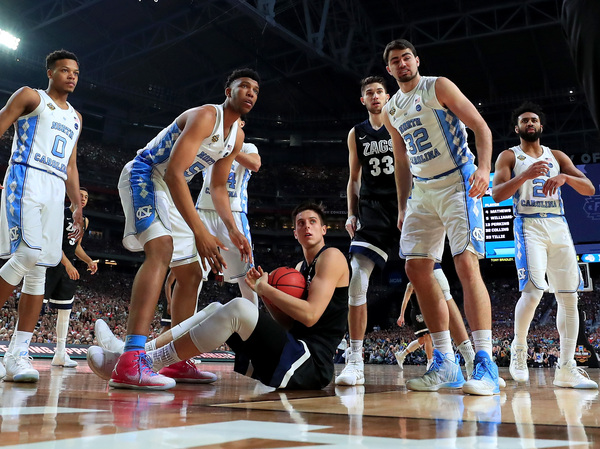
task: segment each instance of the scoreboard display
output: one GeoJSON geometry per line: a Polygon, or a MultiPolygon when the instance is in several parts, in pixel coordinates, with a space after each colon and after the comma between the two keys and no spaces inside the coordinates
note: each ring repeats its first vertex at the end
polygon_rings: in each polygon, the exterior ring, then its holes
{"type": "Polygon", "coordinates": [[[515,252],[514,246],[513,223],[512,197],[499,203],[495,202],[492,198],[491,194],[492,182],[494,173],[491,173],[489,187],[486,193],[482,198],[482,203],[484,216],[485,236],[485,257],[495,259],[514,258],[515,252]]]}

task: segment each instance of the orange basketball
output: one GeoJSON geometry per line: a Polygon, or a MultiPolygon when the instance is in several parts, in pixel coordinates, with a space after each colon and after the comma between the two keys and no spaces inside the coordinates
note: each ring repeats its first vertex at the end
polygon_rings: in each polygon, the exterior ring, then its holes
{"type": "MultiPolygon", "coordinates": [[[[272,286],[294,297],[304,299],[306,291],[306,281],[303,275],[296,269],[288,267],[279,267],[271,272],[268,276],[268,283],[272,286]]],[[[262,300],[269,304],[272,304],[264,295],[262,300]]]]}

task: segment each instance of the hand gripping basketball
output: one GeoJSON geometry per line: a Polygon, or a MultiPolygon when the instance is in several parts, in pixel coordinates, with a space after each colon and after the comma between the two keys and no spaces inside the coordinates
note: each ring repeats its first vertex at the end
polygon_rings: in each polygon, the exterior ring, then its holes
{"type": "MultiPolygon", "coordinates": [[[[303,275],[296,269],[288,267],[279,267],[271,272],[268,276],[268,284],[294,297],[304,299],[306,291],[306,281],[303,275]]],[[[266,304],[271,305],[271,301],[263,295],[262,299],[266,304]]]]}

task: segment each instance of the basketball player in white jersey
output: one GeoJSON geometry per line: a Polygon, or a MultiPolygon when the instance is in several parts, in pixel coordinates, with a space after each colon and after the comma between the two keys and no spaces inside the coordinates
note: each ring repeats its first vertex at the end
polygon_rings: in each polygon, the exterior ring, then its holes
{"type": "MultiPolygon", "coordinates": [[[[22,292],[18,307],[19,319],[9,349],[4,357],[6,372],[5,380],[20,382],[36,382],[40,374],[30,365],[29,343],[42,307],[46,267],[58,265],[62,256],[62,233],[65,190],[73,206],[73,231],[70,238],[80,238],[83,221],[76,156],[76,145],[81,129],[81,116],[67,101],[68,95],[73,92],[78,82],[79,68],[77,57],[71,52],[60,50],[47,55],[46,61],[48,87],[45,91],[23,87],[16,91],[0,111],[0,136],[14,123],[15,131],[11,155],[2,190],[2,208],[0,216],[0,255],[9,259],[0,270],[0,307],[4,304],[17,285],[23,280],[22,292]]],[[[4,366],[0,366],[0,377],[4,376],[4,366]]]]}
{"type": "Polygon", "coordinates": [[[399,214],[398,225],[401,229],[401,253],[407,260],[405,268],[408,277],[414,287],[434,344],[434,362],[424,376],[407,381],[407,389],[423,391],[436,391],[441,388],[462,388],[465,393],[483,395],[499,394],[498,369],[492,360],[491,309],[489,295],[480,274],[478,258],[484,255],[484,231],[481,198],[488,186],[491,163],[492,144],[491,133],[484,120],[473,105],[451,81],[442,77],[425,77],[420,75],[418,69],[420,62],[413,45],[405,40],[394,40],[387,45],[384,54],[387,71],[395,78],[400,88],[385,106],[383,117],[393,142],[399,214]],[[463,288],[466,314],[473,336],[476,353],[472,378],[466,382],[454,357],[449,329],[448,309],[441,290],[433,275],[434,263],[441,260],[447,234],[457,273],[463,288]],[[468,149],[465,125],[474,131],[479,158],[479,167],[474,164],[474,154],[468,149]]]}
{"type": "MultiPolygon", "coordinates": [[[[242,296],[248,299],[258,306],[258,299],[256,294],[244,281],[245,276],[252,264],[241,259],[239,253],[229,240],[227,229],[224,223],[216,212],[210,189],[213,170],[212,166],[203,172],[204,178],[203,185],[196,203],[196,208],[200,218],[211,234],[219,238],[231,250],[222,254],[227,265],[223,273],[225,282],[238,284],[242,296]]],[[[239,153],[232,164],[227,183],[227,187],[232,213],[238,230],[243,233],[249,242],[251,242],[250,228],[247,216],[248,206],[248,183],[253,172],[257,172],[261,165],[261,159],[257,147],[251,143],[244,143],[239,153]]],[[[245,123],[242,119],[239,126],[244,127],[245,123]]]]}
{"type": "Polygon", "coordinates": [[[227,266],[218,249],[228,249],[219,239],[209,233],[196,212],[191,194],[187,184],[195,175],[214,164],[210,189],[215,208],[227,228],[231,240],[245,261],[251,260],[251,249],[248,241],[237,228],[231,212],[227,186],[227,181],[232,163],[242,147],[245,133],[237,127],[239,118],[253,108],[258,95],[258,74],[250,69],[239,69],[230,74],[225,86],[225,103],[218,105],[205,105],[185,111],[143,148],[123,169],[119,182],[119,190],[126,218],[123,244],[130,251],[145,251],[145,260],[137,274],[133,285],[125,346],[109,382],[110,386],[124,388],[168,389],[175,385],[175,380],[153,372],[146,357],[145,348],[148,332],[169,265],[180,282],[174,294],[196,298],[198,285],[202,277],[198,257],[204,269],[208,266],[217,273],[227,266]]]}
{"type": "Polygon", "coordinates": [[[564,216],[561,187],[566,184],[582,195],[594,195],[595,189],[592,183],[572,162],[566,154],[558,150],[551,150],[540,143],[545,117],[539,105],[527,101],[513,112],[512,121],[521,144],[502,152],[496,162],[492,193],[494,201],[501,202],[513,196],[515,248],[515,258],[521,294],[515,309],[514,331],[515,335],[511,347],[510,375],[518,382],[526,382],[529,378],[527,366],[527,334],[537,306],[548,286],[554,292],[557,302],[557,326],[560,338],[560,356],[553,383],[557,386],[571,388],[598,388],[597,383],[589,379],[577,365],[574,356],[579,327],[579,317],[577,307],[578,297],[577,292],[583,285],[570,232],[564,216]]]}

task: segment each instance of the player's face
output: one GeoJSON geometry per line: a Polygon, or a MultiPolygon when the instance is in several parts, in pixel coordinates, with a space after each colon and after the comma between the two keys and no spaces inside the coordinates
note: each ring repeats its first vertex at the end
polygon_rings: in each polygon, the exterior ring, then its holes
{"type": "Polygon", "coordinates": [[[231,99],[231,103],[234,109],[242,115],[249,113],[253,107],[257,99],[259,91],[258,83],[252,79],[247,77],[243,77],[233,81],[230,87],[226,89],[226,95],[231,99]]]}
{"type": "Polygon", "coordinates": [[[386,67],[388,73],[401,83],[406,83],[415,78],[418,74],[418,68],[420,64],[419,58],[414,56],[410,49],[394,49],[389,53],[388,60],[388,64],[386,67]]]}
{"type": "Polygon", "coordinates": [[[307,210],[297,214],[295,223],[294,236],[303,247],[309,247],[321,243],[326,232],[326,226],[322,224],[319,216],[315,211],[307,210]]]}
{"type": "Polygon", "coordinates": [[[69,59],[64,59],[60,60],[57,60],[53,69],[48,69],[48,77],[52,80],[52,84],[55,89],[68,93],[72,93],[74,90],[77,84],[79,76],[79,67],[76,61],[69,59]]]}
{"type": "Polygon", "coordinates": [[[81,201],[82,207],[83,208],[87,205],[89,196],[88,197],[88,192],[81,190],[80,193],[81,197],[81,201]]]}
{"type": "Polygon", "coordinates": [[[369,112],[373,114],[378,114],[382,112],[383,107],[389,99],[389,94],[387,94],[383,86],[379,83],[373,83],[366,86],[365,87],[361,101],[366,107],[369,112]]]}
{"type": "Polygon", "coordinates": [[[518,123],[515,127],[515,131],[519,136],[519,137],[528,142],[534,142],[538,140],[543,130],[543,126],[542,126],[538,115],[534,113],[530,112],[525,112],[518,117],[518,123]]]}

